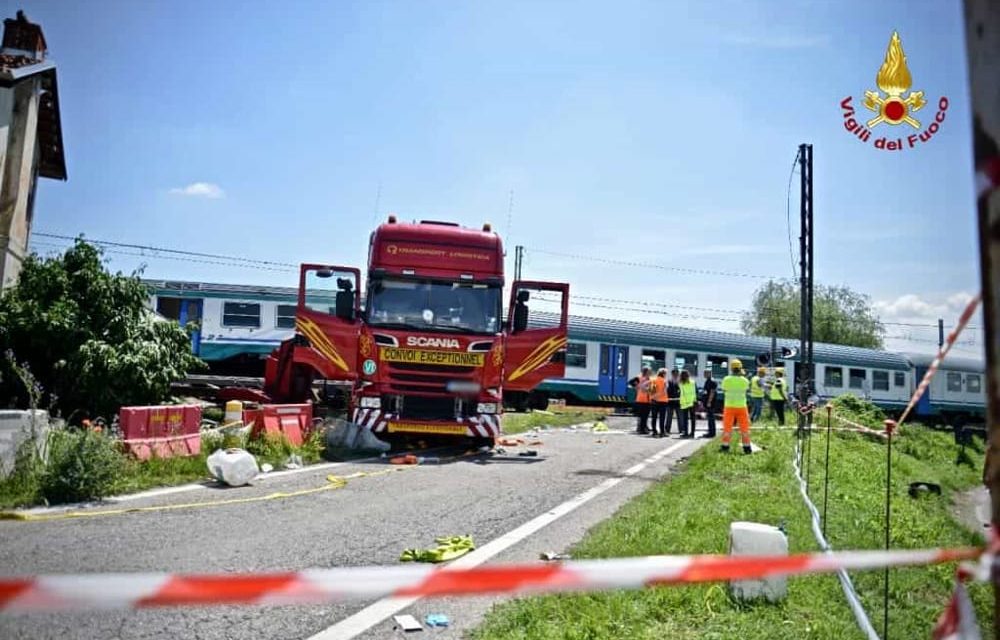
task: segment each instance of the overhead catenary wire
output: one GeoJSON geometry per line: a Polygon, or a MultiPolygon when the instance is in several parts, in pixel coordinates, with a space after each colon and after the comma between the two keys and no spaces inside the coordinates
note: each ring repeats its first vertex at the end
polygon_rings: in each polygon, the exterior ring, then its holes
{"type": "Polygon", "coordinates": [[[752,279],[783,279],[778,276],[744,273],[740,272],[699,269],[656,264],[652,263],[614,259],[596,256],[591,256],[553,251],[531,247],[526,247],[527,251],[532,251],[539,254],[565,258],[636,267],[656,269],[698,275],[751,278],[752,279]]]}
{"type": "Polygon", "coordinates": [[[793,160],[793,162],[789,176],[786,194],[786,226],[788,239],[789,253],[791,263],[792,279],[797,278],[798,275],[796,267],[796,261],[793,248],[791,230],[790,207],[792,185],[792,181],[796,172],[801,152],[800,148],[793,160]]]}

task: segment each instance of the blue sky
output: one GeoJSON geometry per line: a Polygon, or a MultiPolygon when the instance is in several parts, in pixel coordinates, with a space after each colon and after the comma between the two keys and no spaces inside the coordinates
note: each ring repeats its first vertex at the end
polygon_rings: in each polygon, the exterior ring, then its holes
{"type": "MultiPolygon", "coordinates": [[[[5,17],[21,8],[43,27],[58,71],[69,180],[40,185],[34,230],[288,262],[364,263],[368,233],[390,211],[405,219],[449,219],[476,226],[489,219],[509,244],[527,246],[526,278],[569,281],[578,295],[741,310],[762,280],[681,273],[552,256],[545,251],[666,265],[789,277],[791,270],[786,223],[786,188],[798,143],[815,145],[816,281],[849,286],[872,296],[888,322],[929,322],[956,317],[962,301],[979,288],[971,173],[970,122],[960,2],[605,2],[125,2],[68,3],[57,0],[3,4],[5,17]],[[930,143],[901,153],[874,150],[844,132],[839,102],[852,94],[856,109],[875,79],[893,28],[900,32],[914,84],[930,102],[916,117],[929,124],[940,96],[950,99],[945,121],[930,143]]],[[[127,271],[144,261],[148,277],[294,285],[295,274],[110,253],[112,267],[127,271]]],[[[574,312],[737,331],[735,322],[576,305],[574,312]]],[[[889,347],[926,351],[937,330],[891,325],[889,347]]],[[[971,333],[974,343],[960,346],[969,356],[981,352],[981,334],[971,333]]],[[[792,202],[793,242],[797,250],[797,181],[792,202]]],[[[882,124],[873,136],[906,134],[882,124]]],[[[663,312],[698,316],[701,312],[674,308],[663,312]]],[[[38,237],[38,251],[52,250],[38,237]]]]}

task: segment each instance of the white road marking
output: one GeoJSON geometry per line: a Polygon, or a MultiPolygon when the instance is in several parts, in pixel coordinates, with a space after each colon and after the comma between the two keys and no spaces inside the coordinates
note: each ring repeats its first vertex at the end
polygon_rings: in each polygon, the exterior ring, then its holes
{"type": "MultiPolygon", "coordinates": [[[[574,510],[689,443],[691,441],[682,441],[671,445],[621,473],[576,496],[449,564],[443,570],[475,567],[487,561],[574,510]]],[[[419,596],[389,597],[381,599],[313,636],[308,640],[349,640],[354,638],[419,600],[419,596]]]]}

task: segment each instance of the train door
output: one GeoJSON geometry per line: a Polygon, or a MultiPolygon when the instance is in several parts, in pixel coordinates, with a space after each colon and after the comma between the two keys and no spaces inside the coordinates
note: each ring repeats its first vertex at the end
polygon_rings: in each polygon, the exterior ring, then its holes
{"type": "MultiPolygon", "coordinates": [[[[929,385],[918,401],[916,407],[916,415],[921,416],[931,415],[931,389],[929,385]]],[[[927,372],[927,367],[915,367],[914,390],[923,379],[927,372]]]]}
{"type": "Polygon", "coordinates": [[[195,323],[195,327],[191,335],[191,343],[193,354],[200,355],[201,321],[203,314],[203,299],[196,299],[165,297],[158,296],[156,306],[157,313],[164,317],[178,322],[183,328],[189,323],[195,323]]]}
{"type": "Polygon", "coordinates": [[[600,348],[600,358],[598,388],[599,397],[603,400],[612,400],[616,397],[623,400],[627,395],[628,369],[628,358],[629,348],[625,346],[602,344],[600,348]]]}

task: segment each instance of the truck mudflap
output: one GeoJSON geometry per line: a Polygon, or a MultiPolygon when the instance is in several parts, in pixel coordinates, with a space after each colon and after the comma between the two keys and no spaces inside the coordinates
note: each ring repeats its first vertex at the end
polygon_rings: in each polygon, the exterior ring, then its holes
{"type": "Polygon", "coordinates": [[[497,438],[500,434],[500,416],[485,414],[452,421],[430,421],[401,418],[395,414],[377,409],[355,408],[352,413],[352,421],[362,427],[384,436],[392,433],[450,435],[461,437],[497,438]]]}

